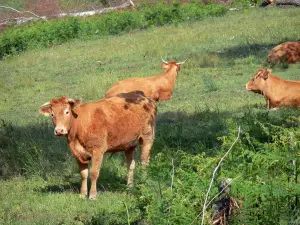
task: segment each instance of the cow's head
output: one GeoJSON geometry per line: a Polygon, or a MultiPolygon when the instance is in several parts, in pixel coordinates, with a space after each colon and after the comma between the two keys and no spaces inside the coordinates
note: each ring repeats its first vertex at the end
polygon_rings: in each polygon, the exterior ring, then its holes
{"type": "Polygon", "coordinates": [[[53,99],[49,102],[46,103],[41,106],[39,112],[44,115],[48,116],[50,115],[52,116],[52,120],[55,127],[54,130],[54,134],[58,136],[65,135],[67,135],[71,127],[71,118],[73,117],[77,117],[77,116],[73,110],[74,108],[80,104],[81,104],[81,99],[71,99],[64,96],[56,99],[53,99]]]}
{"type": "Polygon", "coordinates": [[[176,63],[175,61],[170,61],[168,62],[166,61],[161,57],[163,63],[162,64],[162,68],[166,71],[173,66],[176,66],[176,70],[177,72],[180,71],[180,66],[186,62],[188,60],[186,59],[185,61],[176,63]]]}
{"type": "Polygon", "coordinates": [[[258,93],[262,93],[262,92],[269,77],[269,74],[271,74],[272,70],[268,69],[267,70],[260,68],[259,68],[257,73],[245,86],[247,90],[258,93]]]}

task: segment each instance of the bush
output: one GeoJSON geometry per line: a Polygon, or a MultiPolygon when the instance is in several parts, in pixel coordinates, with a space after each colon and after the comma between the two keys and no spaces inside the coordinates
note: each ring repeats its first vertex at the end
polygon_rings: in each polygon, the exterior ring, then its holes
{"type": "Polygon", "coordinates": [[[191,3],[182,5],[176,4],[170,7],[166,5],[160,4],[153,7],[147,7],[138,11],[132,11],[112,12],[104,15],[100,15],[87,18],[80,18],[68,17],[61,19],[57,19],[46,21],[39,21],[26,24],[6,30],[0,37],[0,59],[6,55],[19,54],[27,49],[31,49],[39,47],[47,47],[63,43],[76,38],[87,38],[111,35],[115,35],[134,30],[143,29],[153,26],[161,26],[167,24],[176,24],[183,21],[198,20],[211,16],[220,16],[225,14],[227,10],[224,6],[214,5],[202,5],[198,3],[191,3]]]}
{"type": "MultiPolygon", "coordinates": [[[[299,114],[296,110],[284,110],[270,114],[263,112],[254,113],[250,112],[245,113],[244,117],[236,118],[236,122],[226,119],[225,125],[221,127],[217,138],[220,142],[218,153],[210,145],[204,142],[207,152],[211,150],[215,153],[212,157],[200,152],[193,154],[186,149],[182,150],[178,147],[166,147],[156,155],[147,169],[147,173],[143,183],[138,184],[134,193],[139,199],[140,208],[144,210],[145,217],[150,224],[190,224],[201,213],[205,196],[213,171],[220,159],[231,146],[237,135],[237,124],[241,125],[242,132],[239,140],[222,163],[216,175],[213,187],[209,195],[209,200],[219,192],[219,183],[227,178],[236,178],[231,185],[230,197],[240,203],[242,207],[231,216],[230,224],[296,224],[299,219],[299,197],[300,193],[299,176],[300,131],[297,125],[300,123],[299,114]]],[[[210,204],[206,218],[208,224],[213,209],[210,204]]],[[[174,127],[170,127],[168,132],[176,132],[174,127]]],[[[159,135],[156,142],[161,142],[159,135]]],[[[198,223],[201,217],[197,218],[198,223]]]]}

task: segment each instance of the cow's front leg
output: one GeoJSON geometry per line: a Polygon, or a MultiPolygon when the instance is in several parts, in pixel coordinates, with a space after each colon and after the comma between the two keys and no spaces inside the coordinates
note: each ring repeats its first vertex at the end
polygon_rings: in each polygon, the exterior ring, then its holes
{"type": "Polygon", "coordinates": [[[80,168],[80,173],[82,178],[81,191],[81,196],[82,198],[86,198],[87,196],[87,187],[88,171],[88,164],[85,164],[81,163],[78,159],[79,170],[80,168]]]}
{"type": "Polygon", "coordinates": [[[134,157],[135,153],[135,148],[132,148],[130,149],[125,152],[127,164],[128,174],[127,182],[127,186],[132,187],[134,182],[133,183],[134,177],[135,161],[134,157]]]}
{"type": "Polygon", "coordinates": [[[93,151],[92,161],[92,165],[90,171],[91,187],[89,195],[89,199],[93,200],[96,199],[97,193],[97,188],[96,186],[99,175],[99,170],[100,170],[103,158],[103,154],[105,154],[99,149],[93,151]]]}

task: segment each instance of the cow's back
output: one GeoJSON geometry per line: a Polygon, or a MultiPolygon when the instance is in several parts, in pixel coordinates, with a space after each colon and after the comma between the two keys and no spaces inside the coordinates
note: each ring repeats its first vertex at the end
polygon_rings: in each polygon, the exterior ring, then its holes
{"type": "Polygon", "coordinates": [[[152,97],[154,91],[153,88],[153,82],[150,81],[146,78],[130,78],[122,81],[120,81],[115,84],[106,92],[105,97],[108,98],[115,96],[119,94],[133,92],[138,91],[142,91],[146,97],[153,99],[153,95],[152,97]]]}
{"type": "Polygon", "coordinates": [[[265,90],[263,90],[266,96],[270,101],[272,108],[277,108],[283,106],[281,105],[290,106],[300,106],[300,81],[294,81],[286,80],[273,76],[268,75],[270,76],[267,80],[267,86],[265,90]]]}

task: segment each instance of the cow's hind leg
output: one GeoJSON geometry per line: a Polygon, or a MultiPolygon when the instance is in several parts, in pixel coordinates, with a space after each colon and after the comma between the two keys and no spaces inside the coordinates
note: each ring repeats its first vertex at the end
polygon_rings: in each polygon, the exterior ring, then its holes
{"type": "Polygon", "coordinates": [[[103,158],[103,152],[99,149],[93,151],[92,161],[92,165],[90,171],[91,186],[89,195],[89,199],[93,200],[96,199],[97,193],[97,188],[96,186],[99,175],[99,170],[100,170],[103,158]]]}
{"type": "Polygon", "coordinates": [[[79,161],[78,160],[79,170],[80,168],[80,173],[82,178],[81,191],[81,196],[82,198],[86,198],[87,196],[87,187],[88,171],[88,164],[84,164],[79,161]]]}
{"type": "Polygon", "coordinates": [[[127,182],[127,186],[132,187],[134,182],[133,183],[134,177],[135,161],[134,157],[135,153],[135,148],[131,148],[125,152],[127,164],[128,174],[127,182]]]}

